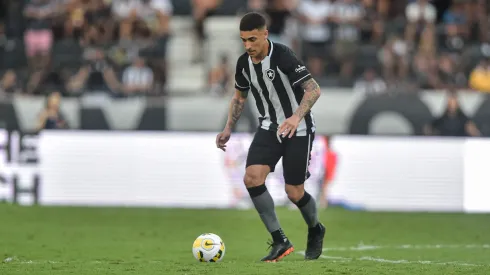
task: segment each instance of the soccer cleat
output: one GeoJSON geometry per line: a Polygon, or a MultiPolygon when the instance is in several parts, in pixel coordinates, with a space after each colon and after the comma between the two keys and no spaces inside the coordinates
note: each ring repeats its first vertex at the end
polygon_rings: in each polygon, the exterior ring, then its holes
{"type": "Polygon", "coordinates": [[[308,231],[307,248],[305,254],[305,260],[315,260],[319,258],[322,253],[323,249],[323,242],[326,230],[324,225],[320,223],[319,223],[317,227],[314,228],[310,228],[308,231]]]}
{"type": "Polygon", "coordinates": [[[271,243],[273,242],[268,243],[271,249],[268,255],[261,259],[261,261],[268,262],[276,262],[280,260],[294,251],[294,248],[292,244],[288,239],[286,242],[278,243],[271,243]]]}

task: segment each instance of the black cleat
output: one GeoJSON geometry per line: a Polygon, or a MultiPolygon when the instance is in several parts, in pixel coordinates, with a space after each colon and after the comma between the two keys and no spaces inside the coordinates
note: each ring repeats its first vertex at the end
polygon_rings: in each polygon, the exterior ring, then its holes
{"type": "Polygon", "coordinates": [[[325,227],[323,224],[319,223],[317,227],[308,229],[308,233],[307,248],[305,254],[305,260],[315,260],[319,258],[323,251],[323,240],[325,235],[325,231],[326,231],[325,227]]]}
{"type": "Polygon", "coordinates": [[[276,262],[280,260],[294,251],[294,248],[292,244],[288,239],[286,242],[276,243],[269,243],[269,248],[271,248],[269,255],[268,255],[261,259],[261,261],[268,262],[276,262]]]}

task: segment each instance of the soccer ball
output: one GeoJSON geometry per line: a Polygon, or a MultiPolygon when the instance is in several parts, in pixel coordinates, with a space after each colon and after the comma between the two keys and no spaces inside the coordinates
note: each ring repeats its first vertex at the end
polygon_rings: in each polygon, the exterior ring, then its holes
{"type": "Polygon", "coordinates": [[[198,261],[203,262],[218,262],[222,260],[224,256],[225,252],[225,247],[224,243],[221,238],[217,235],[212,233],[206,233],[197,237],[193,244],[192,252],[194,256],[198,261]]]}

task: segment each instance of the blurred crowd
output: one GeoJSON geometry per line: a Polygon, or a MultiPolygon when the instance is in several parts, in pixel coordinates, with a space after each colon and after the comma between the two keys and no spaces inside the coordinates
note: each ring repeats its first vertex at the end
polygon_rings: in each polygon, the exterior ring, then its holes
{"type": "MultiPolygon", "coordinates": [[[[261,11],[268,15],[270,39],[291,46],[303,59],[322,87],[350,87],[357,93],[369,95],[391,92],[408,92],[423,89],[471,89],[490,93],[489,4],[484,0],[226,0],[241,3],[243,8],[235,10],[235,15],[248,11],[261,11]]],[[[150,95],[162,95],[166,93],[167,72],[171,69],[166,62],[167,47],[172,31],[170,25],[175,6],[188,1],[191,8],[187,17],[192,20],[196,39],[194,56],[191,62],[197,65],[204,63],[205,55],[201,50],[207,37],[204,26],[206,18],[217,16],[216,10],[229,2],[221,0],[5,0],[0,3],[0,91],[3,96],[17,93],[30,94],[47,94],[55,91],[64,96],[76,96],[87,93],[105,93],[115,97],[150,95]]],[[[236,61],[223,56],[221,64],[209,70],[209,90],[222,94],[227,92],[233,79],[228,64],[236,61]]]]}
{"type": "Polygon", "coordinates": [[[0,8],[3,12],[0,24],[0,45],[2,53],[3,67],[0,89],[4,94],[22,93],[29,94],[44,94],[55,91],[67,96],[75,96],[86,92],[105,93],[118,97],[158,94],[162,93],[162,88],[165,82],[165,49],[168,39],[170,18],[172,14],[172,6],[170,0],[30,0],[11,0],[2,2],[4,6],[0,8]]]}
{"type": "Polygon", "coordinates": [[[292,46],[305,60],[310,70],[316,77],[322,86],[353,87],[355,92],[370,95],[388,92],[409,92],[424,89],[443,89],[447,90],[468,89],[490,92],[490,75],[489,12],[490,4],[483,0],[362,0],[334,0],[269,1],[251,0],[250,5],[255,9],[263,9],[270,15],[272,38],[292,46]]]}

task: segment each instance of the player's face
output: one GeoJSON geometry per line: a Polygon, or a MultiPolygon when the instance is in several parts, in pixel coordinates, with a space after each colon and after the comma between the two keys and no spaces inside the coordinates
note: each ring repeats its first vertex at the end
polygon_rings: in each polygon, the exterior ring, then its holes
{"type": "Polygon", "coordinates": [[[256,57],[261,54],[264,50],[267,43],[268,32],[266,29],[262,30],[254,29],[256,30],[250,31],[242,31],[240,32],[240,36],[244,45],[245,49],[249,55],[249,56],[254,57],[256,57]]]}

